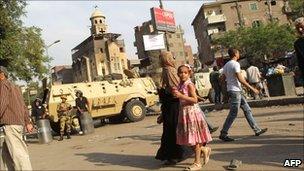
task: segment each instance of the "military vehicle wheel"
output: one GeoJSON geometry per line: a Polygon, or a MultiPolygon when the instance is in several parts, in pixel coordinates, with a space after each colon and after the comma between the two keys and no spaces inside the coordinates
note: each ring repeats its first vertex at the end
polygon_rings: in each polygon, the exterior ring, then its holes
{"type": "Polygon", "coordinates": [[[146,110],[145,106],[141,101],[137,100],[130,100],[126,105],[123,112],[128,119],[133,122],[139,121],[144,119],[146,115],[146,110]]]}

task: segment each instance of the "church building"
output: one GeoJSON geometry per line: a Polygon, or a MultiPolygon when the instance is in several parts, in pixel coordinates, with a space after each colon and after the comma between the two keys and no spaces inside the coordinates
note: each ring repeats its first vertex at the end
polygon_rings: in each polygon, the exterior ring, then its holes
{"type": "Polygon", "coordinates": [[[111,74],[123,74],[123,69],[128,69],[127,60],[127,56],[125,52],[125,47],[124,40],[118,39],[121,34],[113,33],[109,33],[107,29],[106,18],[100,10],[95,9],[90,18],[91,24],[91,35],[77,46],[71,50],[72,52],[72,65],[74,77],[74,82],[89,82],[102,79],[105,76],[111,74]]]}

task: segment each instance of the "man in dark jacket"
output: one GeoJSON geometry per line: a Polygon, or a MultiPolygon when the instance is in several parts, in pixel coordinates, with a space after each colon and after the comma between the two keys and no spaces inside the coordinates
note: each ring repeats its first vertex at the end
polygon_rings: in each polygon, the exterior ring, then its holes
{"type": "Polygon", "coordinates": [[[219,67],[215,66],[214,65],[213,70],[210,74],[209,79],[213,89],[214,89],[215,95],[215,104],[221,104],[221,91],[220,78],[220,74],[218,70],[218,68],[219,67]]]}
{"type": "Polygon", "coordinates": [[[78,123],[79,124],[75,123],[76,126],[75,127],[79,128],[78,132],[80,135],[83,134],[82,128],[81,125],[80,117],[84,112],[88,112],[91,113],[90,106],[88,99],[84,96],[83,97],[83,92],[79,90],[77,90],[76,93],[76,97],[77,97],[75,101],[76,106],[77,110],[77,115],[78,123]]]}
{"type": "Polygon", "coordinates": [[[38,120],[46,118],[45,117],[45,112],[46,112],[45,108],[42,104],[42,103],[41,99],[37,98],[36,98],[33,104],[32,109],[32,118],[33,118],[35,122],[34,123],[36,124],[38,120]]]}
{"type": "Polygon", "coordinates": [[[299,37],[294,44],[295,52],[298,60],[298,64],[302,75],[301,77],[304,78],[304,17],[299,17],[301,18],[296,19],[295,24],[297,31],[299,35],[299,37]]]}

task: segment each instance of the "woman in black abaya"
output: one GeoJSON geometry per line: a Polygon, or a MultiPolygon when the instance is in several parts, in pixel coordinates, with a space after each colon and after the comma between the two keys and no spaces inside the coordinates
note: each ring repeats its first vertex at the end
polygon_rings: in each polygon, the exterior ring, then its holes
{"type": "Polygon", "coordinates": [[[155,158],[162,161],[165,161],[165,164],[175,164],[180,161],[184,159],[191,154],[192,150],[187,147],[178,145],[176,143],[176,128],[178,120],[179,106],[179,100],[173,96],[171,92],[173,87],[178,87],[179,79],[177,75],[177,71],[175,67],[175,64],[173,56],[171,52],[162,52],[160,56],[160,62],[163,70],[162,73],[162,80],[161,89],[159,89],[159,95],[162,106],[161,107],[162,115],[158,118],[158,122],[163,122],[163,132],[161,140],[161,145],[157,153],[155,158]]]}

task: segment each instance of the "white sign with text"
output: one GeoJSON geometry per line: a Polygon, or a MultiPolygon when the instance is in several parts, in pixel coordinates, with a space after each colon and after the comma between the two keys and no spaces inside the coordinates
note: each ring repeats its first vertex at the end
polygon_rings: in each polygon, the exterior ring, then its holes
{"type": "Polygon", "coordinates": [[[143,36],[145,51],[154,50],[165,49],[164,34],[159,34],[157,35],[143,35],[143,36]]]}

